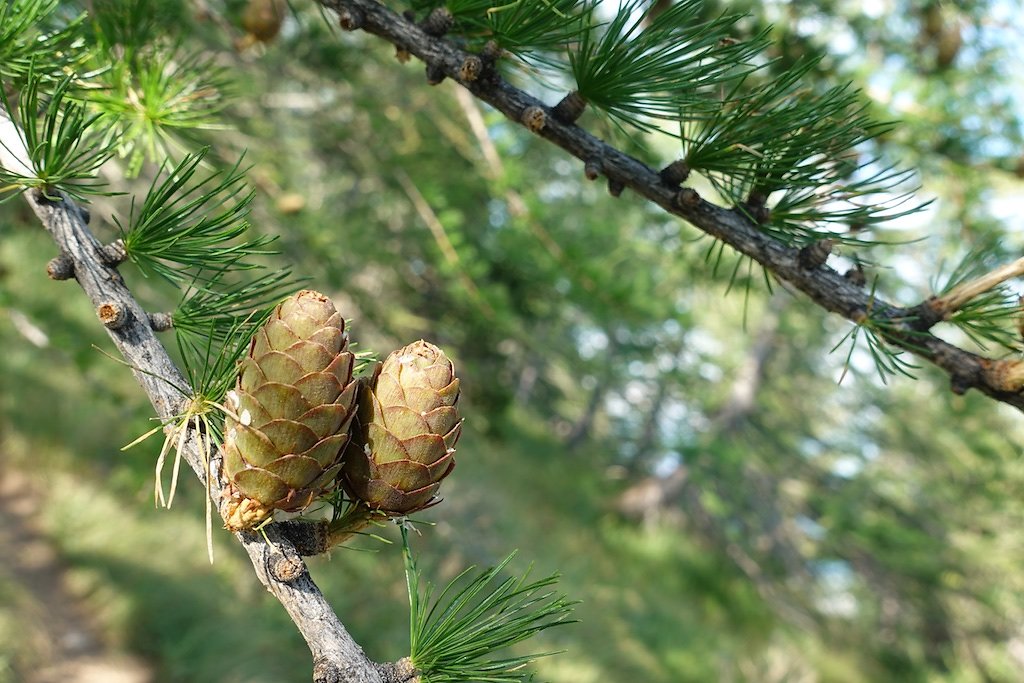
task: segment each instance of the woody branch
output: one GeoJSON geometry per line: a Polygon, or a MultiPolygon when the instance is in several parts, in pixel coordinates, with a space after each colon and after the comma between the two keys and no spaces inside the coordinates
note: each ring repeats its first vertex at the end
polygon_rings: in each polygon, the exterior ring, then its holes
{"type": "MultiPolygon", "coordinates": [[[[86,212],[62,192],[53,200],[36,191],[27,191],[24,197],[59,249],[59,256],[47,267],[52,277],[63,279],[75,278],[95,309],[111,339],[147,395],[159,418],[166,421],[180,413],[187,399],[178,388],[188,388],[188,383],[156,336],[151,318],[130,291],[86,222],[86,212]]],[[[258,579],[285,609],[309,646],[313,659],[313,680],[318,683],[396,683],[413,679],[406,660],[396,663],[378,664],[370,660],[352,638],[310,576],[307,567],[295,547],[276,524],[265,526],[264,533],[244,532],[234,534],[247,553],[258,579]]],[[[30,167],[23,141],[12,120],[0,108],[0,167],[23,173],[30,167]]],[[[223,498],[219,472],[220,455],[213,455],[209,483],[198,434],[190,430],[183,456],[218,506],[223,498]]]]}
{"type": "Polygon", "coordinates": [[[959,394],[973,388],[995,399],[1024,411],[1024,371],[1017,361],[988,359],[950,343],[929,332],[940,319],[922,315],[921,307],[902,307],[877,298],[824,263],[809,265],[799,249],[787,245],[765,233],[740,210],[718,206],[701,198],[695,190],[666,182],[658,171],[571,123],[560,121],[553,108],[507,82],[493,68],[467,69],[467,64],[487,64],[487,60],[460,48],[373,0],[319,0],[322,5],[337,12],[340,26],[347,30],[363,30],[392,44],[402,53],[414,55],[427,65],[428,81],[433,84],[447,78],[459,83],[475,97],[582,161],[590,177],[597,171],[605,176],[614,195],[627,188],[757,262],[777,278],[801,292],[822,308],[859,324],[869,315],[887,323],[878,333],[889,343],[939,367],[949,376],[952,390],[959,394]]]}

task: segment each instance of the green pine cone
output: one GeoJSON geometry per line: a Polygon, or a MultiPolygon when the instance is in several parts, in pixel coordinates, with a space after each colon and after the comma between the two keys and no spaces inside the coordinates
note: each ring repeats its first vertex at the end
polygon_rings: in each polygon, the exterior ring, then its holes
{"type": "Polygon", "coordinates": [[[248,356],[241,362],[236,389],[229,394],[229,403],[238,419],[226,418],[223,470],[230,494],[226,512],[226,528],[235,531],[255,527],[276,510],[297,511],[306,507],[332,485],[341,467],[339,459],[348,439],[348,431],[354,412],[357,385],[352,378],[354,354],[349,351],[343,319],[329,299],[321,293],[305,289],[281,303],[252,340],[248,356]]]}
{"type": "Polygon", "coordinates": [[[461,432],[461,423],[456,406],[459,395],[459,383],[452,364],[443,351],[424,341],[419,341],[389,355],[370,378],[360,383],[358,412],[353,427],[352,439],[345,453],[342,481],[347,491],[370,508],[395,517],[426,508],[433,503],[441,481],[454,469],[454,446],[461,432]]]}

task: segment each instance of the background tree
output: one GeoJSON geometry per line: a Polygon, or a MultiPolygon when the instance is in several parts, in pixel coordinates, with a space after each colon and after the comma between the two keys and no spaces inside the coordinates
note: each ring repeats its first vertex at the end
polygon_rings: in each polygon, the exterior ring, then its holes
{"type": "MultiPolygon", "coordinates": [[[[893,366],[886,318],[860,328],[860,346],[829,352],[851,329],[818,313],[776,282],[773,296],[750,260],[740,260],[627,191],[617,200],[582,179],[582,166],[485,108],[449,80],[433,92],[422,85],[422,71],[393,61],[386,47],[321,23],[315,8],[296,6],[271,44],[232,51],[244,38],[248,3],[127,5],[145,10],[120,16],[121,2],[95,6],[95,35],[124,30],[111,17],[134,16],[132,40],[109,39],[118,55],[128,42],[148,64],[168,26],[182,29],[180,52],[153,69],[149,89],[133,81],[140,69],[98,77],[107,87],[87,100],[140,143],[113,151],[124,158],[103,173],[147,174],[168,154],[178,161],[177,132],[207,136],[199,125],[149,125],[172,108],[154,106],[132,129],[114,104],[138,101],[138,93],[203,95],[186,97],[189,124],[233,123],[204,140],[232,164],[244,146],[258,192],[252,212],[261,233],[282,235],[277,243],[298,271],[344,295],[361,340],[378,349],[423,334],[457,350],[464,376],[493,378],[466,394],[474,416],[427,561],[448,574],[466,561],[497,563],[509,544],[564,571],[583,623],[552,638],[572,649],[540,667],[549,680],[1015,678],[1019,613],[1015,419],[971,394],[950,396],[928,369],[920,382],[875,379],[876,361],[893,366]],[[223,101],[224,84],[234,83],[241,96],[223,101]],[[167,72],[194,85],[168,87],[167,72]]],[[[52,444],[52,395],[57,391],[19,392],[20,403],[5,406],[5,450],[22,466],[47,470],[47,527],[74,566],[80,592],[106,606],[99,618],[113,636],[132,640],[170,680],[284,680],[309,665],[274,604],[258,606],[238,562],[219,548],[213,575],[201,567],[200,532],[193,567],[146,549],[158,524],[176,535],[200,527],[197,490],[169,515],[148,517],[139,493],[148,490],[152,460],[111,454],[111,433],[131,442],[142,429],[145,412],[107,360],[81,342],[94,336],[90,313],[63,299],[53,285],[33,284],[52,247],[32,230],[7,230],[5,263],[11,325],[2,329],[20,353],[4,359],[12,386],[52,387],[66,398],[58,414],[77,455],[72,460],[52,444]],[[86,421],[74,407],[101,387],[122,405],[99,406],[86,421]],[[39,327],[48,334],[47,364],[25,343],[39,327]],[[149,528],[132,534],[123,498],[139,501],[132,508],[149,528]],[[104,521],[116,516],[119,539],[112,544],[104,521]],[[243,613],[251,629],[232,629],[243,613]]],[[[884,14],[849,13],[843,5],[751,7],[759,15],[729,23],[729,37],[744,47],[774,22],[766,54],[780,59],[744,80],[753,102],[799,102],[783,97],[786,69],[803,72],[792,92],[825,93],[846,77],[868,86],[878,121],[897,114],[908,121],[855,149],[867,159],[877,155],[920,167],[927,195],[940,199],[926,210],[867,232],[841,220],[835,231],[840,246],[830,263],[855,274],[861,261],[868,286],[832,289],[863,304],[885,293],[911,307],[946,284],[929,265],[971,254],[972,279],[1014,252],[1012,216],[994,215],[1018,191],[1015,170],[1021,132],[1012,103],[1012,21],[998,6],[887,7],[884,14]],[[912,247],[862,249],[863,242],[931,238],[912,247]],[[960,32],[957,51],[934,36],[960,32]],[[825,59],[809,66],[799,59],[817,53],[825,59]]],[[[727,126],[713,107],[685,131],[689,142],[630,129],[630,115],[642,124],[673,133],[651,110],[617,112],[615,93],[586,92],[580,58],[569,72],[589,103],[580,123],[658,169],[685,154],[703,159],[685,185],[758,219],[759,203],[750,201],[750,156],[693,142],[709,126],[727,126]]],[[[315,571],[356,637],[379,660],[405,655],[400,609],[389,609],[402,581],[396,560],[346,553],[315,571]]],[[[450,7],[457,20],[448,40],[480,49],[479,35],[521,10],[546,13],[548,3],[517,3],[488,15],[489,3],[450,7]]],[[[1012,303],[1005,295],[981,319],[983,336],[1013,344],[1012,303]]],[[[573,16],[574,3],[545,15],[573,54],[602,55],[578,44],[562,18],[573,16]]],[[[764,231],[796,249],[818,238],[785,221],[764,231]]],[[[720,16],[713,3],[681,5],[670,17],[691,24],[720,16]]],[[[632,4],[609,48],[652,23],[632,4]]],[[[550,105],[574,86],[553,76],[550,91],[510,72],[511,83],[529,84],[550,105]]],[[[629,100],[676,119],[653,94],[624,79],[629,100]]],[[[792,268],[795,288],[833,284],[821,269],[792,268]]],[[[95,197],[91,211],[124,222],[125,206],[95,197]]],[[[156,277],[131,284],[142,296],[168,296],[156,277]]],[[[429,78],[463,67],[444,51],[429,78]]],[[[921,335],[894,339],[927,356],[921,335]]],[[[733,144],[760,149],[733,124],[733,144]]],[[[778,170],[798,161],[780,151],[778,170]]]]}

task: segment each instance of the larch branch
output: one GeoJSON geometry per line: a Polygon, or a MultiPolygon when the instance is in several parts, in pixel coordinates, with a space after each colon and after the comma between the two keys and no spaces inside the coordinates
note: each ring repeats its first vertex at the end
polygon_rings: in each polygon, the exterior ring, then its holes
{"type": "Polygon", "coordinates": [[[546,104],[507,82],[493,70],[466,80],[465,64],[475,56],[441,37],[437,37],[374,0],[319,0],[322,5],[338,13],[340,26],[348,30],[361,29],[394,45],[400,55],[414,55],[426,64],[430,83],[439,82],[441,75],[458,83],[473,95],[531,131],[607,176],[610,191],[620,191],[624,186],[758,263],[777,278],[805,294],[819,307],[860,324],[870,312],[873,319],[887,322],[877,332],[889,343],[939,367],[950,377],[952,391],[962,394],[972,387],[995,399],[1024,411],[1024,399],[1018,374],[1006,364],[1017,362],[987,359],[943,340],[928,331],[938,322],[920,307],[904,308],[879,299],[825,264],[809,268],[799,251],[766,234],[739,210],[721,207],[702,199],[694,190],[666,184],[657,171],[574,124],[561,122],[546,104]]]}
{"type": "MultiPolygon", "coordinates": [[[[106,254],[105,249],[88,228],[82,208],[61,192],[59,201],[51,200],[31,189],[24,194],[31,207],[58,247],[63,261],[88,297],[114,343],[148,397],[160,419],[170,420],[180,413],[188,398],[188,382],[174,363],[153,330],[150,316],[133,296],[106,254]]],[[[388,665],[379,665],[369,659],[347,631],[309,575],[307,567],[292,543],[272,523],[264,529],[265,536],[254,532],[236,533],[236,537],[246,550],[259,580],[283,606],[308,644],[314,661],[314,680],[318,683],[382,683],[382,673],[388,665]]],[[[30,176],[28,156],[18,130],[0,108],[0,166],[30,176]]],[[[191,432],[183,455],[201,482],[207,485],[206,466],[195,432],[191,432]]],[[[215,505],[220,505],[222,489],[218,455],[213,458],[208,491],[215,505]]]]}

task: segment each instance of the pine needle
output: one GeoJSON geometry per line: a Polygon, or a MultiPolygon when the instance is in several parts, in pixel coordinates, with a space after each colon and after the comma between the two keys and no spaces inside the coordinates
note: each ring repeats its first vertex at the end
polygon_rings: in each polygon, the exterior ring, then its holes
{"type": "Polygon", "coordinates": [[[567,600],[565,596],[545,589],[558,581],[558,574],[529,582],[529,570],[520,577],[501,580],[500,575],[515,556],[514,551],[497,565],[481,572],[475,572],[475,567],[468,568],[445,586],[435,600],[431,599],[434,589],[432,584],[421,585],[421,578],[409,545],[407,526],[402,524],[401,530],[410,606],[410,658],[424,683],[458,683],[468,681],[499,683],[531,680],[523,668],[539,658],[554,655],[558,652],[542,652],[516,656],[494,657],[497,651],[527,639],[546,629],[574,622],[568,618],[576,602],[567,600]]]}

